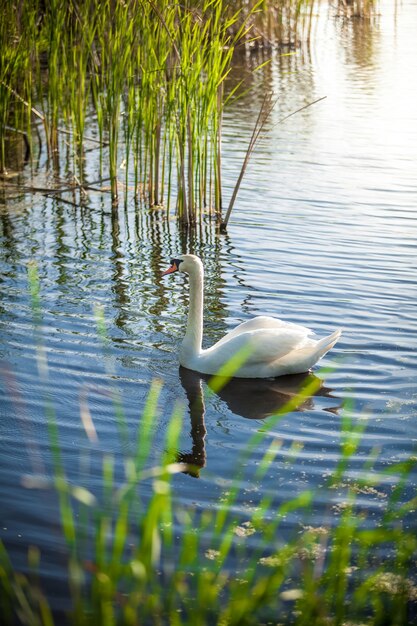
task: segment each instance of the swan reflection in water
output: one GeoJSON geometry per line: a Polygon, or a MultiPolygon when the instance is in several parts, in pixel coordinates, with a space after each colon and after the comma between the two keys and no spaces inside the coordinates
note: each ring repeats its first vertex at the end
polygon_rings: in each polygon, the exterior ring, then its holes
{"type": "MultiPolygon", "coordinates": [[[[198,478],[201,469],[206,465],[205,437],[207,433],[204,420],[205,413],[204,390],[204,384],[221,399],[228,407],[231,412],[244,418],[261,420],[277,413],[293,401],[294,405],[290,406],[289,411],[303,411],[312,410],[315,405],[315,397],[319,396],[332,398],[331,391],[318,376],[311,373],[284,376],[274,379],[253,379],[233,378],[227,381],[211,376],[205,375],[180,367],[179,372],[180,380],[187,396],[191,423],[191,432],[192,446],[191,451],[177,453],[177,460],[190,466],[184,472],[198,478]],[[311,394],[297,399],[307,388],[311,389],[311,394]]],[[[339,405],[325,410],[332,412],[337,412],[339,405]]]]}

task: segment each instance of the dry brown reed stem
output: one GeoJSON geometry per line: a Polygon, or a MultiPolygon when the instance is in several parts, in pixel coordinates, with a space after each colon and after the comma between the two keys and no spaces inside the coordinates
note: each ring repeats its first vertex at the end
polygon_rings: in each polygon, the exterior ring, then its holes
{"type": "Polygon", "coordinates": [[[221,224],[221,230],[226,230],[230,217],[243,177],[245,173],[251,156],[254,150],[263,129],[276,103],[271,92],[264,96],[258,116],[254,126],[253,130],[245,156],[240,173],[233,191],[225,217],[221,224]]]}
{"type": "Polygon", "coordinates": [[[223,108],[223,97],[224,87],[222,82],[218,89],[217,100],[217,106],[219,113],[219,118],[217,140],[217,169],[216,192],[215,196],[216,200],[215,204],[218,219],[221,219],[222,213],[222,160],[221,156],[222,134],[223,108]]]}
{"type": "MultiPolygon", "coordinates": [[[[252,134],[242,166],[242,167],[231,198],[227,212],[224,219],[221,224],[221,231],[225,231],[227,227],[234,204],[244,175],[251,156],[260,138],[262,138],[261,133],[264,128],[266,123],[269,118],[277,101],[272,99],[272,94],[267,94],[264,98],[252,134]]],[[[275,126],[285,121],[296,114],[325,99],[328,96],[323,96],[294,111],[280,119],[273,125],[275,126]]]]}

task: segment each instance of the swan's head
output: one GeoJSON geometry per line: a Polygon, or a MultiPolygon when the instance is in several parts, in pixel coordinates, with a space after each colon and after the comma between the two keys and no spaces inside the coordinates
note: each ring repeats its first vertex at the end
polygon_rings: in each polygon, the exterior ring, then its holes
{"type": "Polygon", "coordinates": [[[181,255],[175,258],[171,259],[170,266],[167,270],[163,272],[162,276],[173,273],[177,271],[183,272],[188,274],[192,274],[196,272],[202,272],[203,268],[202,262],[197,256],[190,254],[184,254],[186,255],[181,255]]]}

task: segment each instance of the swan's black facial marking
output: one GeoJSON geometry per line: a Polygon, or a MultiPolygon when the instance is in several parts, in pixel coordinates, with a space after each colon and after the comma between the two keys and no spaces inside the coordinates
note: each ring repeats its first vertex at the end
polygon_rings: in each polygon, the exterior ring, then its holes
{"type": "Polygon", "coordinates": [[[171,259],[170,262],[170,267],[164,272],[163,272],[162,276],[173,273],[179,270],[179,266],[182,261],[182,259],[171,259]]]}

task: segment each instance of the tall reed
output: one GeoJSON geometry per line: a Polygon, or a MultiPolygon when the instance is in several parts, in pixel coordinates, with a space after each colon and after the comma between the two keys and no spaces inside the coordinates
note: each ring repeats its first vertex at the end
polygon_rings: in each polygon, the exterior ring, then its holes
{"type": "Polygon", "coordinates": [[[29,142],[31,138],[31,124],[33,83],[32,68],[36,58],[36,21],[37,17],[36,6],[28,4],[27,9],[18,16],[14,3],[7,1],[2,7],[2,16],[0,22],[0,173],[6,169],[6,143],[9,125],[16,130],[26,132],[29,142]]]}
{"type": "Polygon", "coordinates": [[[222,221],[221,130],[223,111],[228,97],[223,85],[233,67],[233,57],[239,46],[251,47],[262,41],[288,43],[291,47],[308,38],[316,0],[259,0],[227,2],[223,0],[204,0],[173,3],[168,0],[131,0],[124,2],[109,0],[70,0],[67,4],[56,0],[22,0],[18,5],[12,0],[4,0],[2,8],[0,59],[0,168],[4,169],[6,160],[5,150],[8,124],[29,134],[33,115],[42,120],[50,163],[58,170],[60,137],[63,132],[68,151],[73,161],[73,177],[83,185],[85,132],[88,125],[98,131],[101,169],[106,168],[110,177],[113,204],[118,202],[123,171],[125,200],[133,186],[136,199],[151,205],[164,205],[170,211],[175,189],[175,211],[183,224],[193,224],[207,212],[218,221],[222,221]]]}

